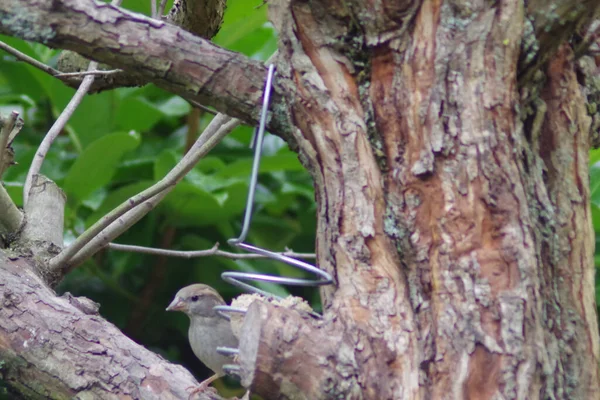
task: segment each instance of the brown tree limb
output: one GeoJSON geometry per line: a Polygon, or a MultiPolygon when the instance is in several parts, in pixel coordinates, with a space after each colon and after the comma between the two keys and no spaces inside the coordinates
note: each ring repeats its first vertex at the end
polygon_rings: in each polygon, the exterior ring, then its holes
{"type": "Polygon", "coordinates": [[[519,79],[521,83],[528,82],[534,72],[547,62],[561,44],[572,37],[574,33],[585,31],[587,26],[597,17],[600,10],[600,0],[586,0],[574,2],[570,0],[530,0],[525,11],[527,19],[524,34],[521,59],[519,65],[519,79]]]}
{"type": "MultiPolygon", "coordinates": [[[[253,124],[258,120],[266,68],[260,61],[253,61],[243,55],[223,49],[178,27],[109,5],[88,0],[66,0],[59,2],[48,0],[1,0],[0,5],[0,33],[46,44],[51,47],[72,50],[84,56],[109,65],[138,73],[146,79],[167,90],[203,104],[212,106],[219,111],[253,124]]],[[[279,116],[275,113],[269,126],[272,131],[287,131],[279,116]]],[[[273,93],[272,104],[275,108],[280,100],[279,94],[273,93]]]]}
{"type": "MultiPolygon", "coordinates": [[[[206,39],[212,38],[218,31],[222,23],[225,6],[225,0],[176,0],[167,16],[163,16],[165,1],[161,3],[159,14],[153,13],[151,17],[179,26],[187,31],[206,39]]],[[[117,70],[114,74],[100,76],[91,87],[90,94],[119,87],[140,86],[147,84],[147,79],[132,71],[117,70]]],[[[59,69],[64,72],[84,71],[90,61],[71,51],[63,51],[57,61],[59,69]]],[[[82,78],[75,79],[61,74],[56,76],[72,87],[77,88],[82,78]]],[[[100,69],[110,69],[109,65],[102,65],[100,69]]],[[[152,6],[156,6],[155,1],[151,1],[152,6]]]]}
{"type": "Polygon", "coordinates": [[[357,377],[359,371],[353,353],[354,343],[346,342],[351,338],[345,337],[345,331],[334,323],[324,323],[307,314],[302,315],[297,311],[260,301],[254,301],[250,306],[244,319],[240,337],[238,362],[241,368],[239,372],[242,384],[252,392],[270,400],[289,399],[298,399],[313,400],[342,398],[347,399],[361,398],[361,390],[357,377]]]}
{"type": "MultiPolygon", "coordinates": [[[[3,362],[0,371],[0,378],[24,398],[33,399],[85,398],[180,399],[188,399],[186,388],[199,385],[192,375],[182,367],[170,363],[124,336],[117,328],[100,317],[97,312],[99,306],[85,298],[76,298],[69,295],[58,297],[33,273],[30,265],[22,258],[9,260],[5,254],[0,253],[0,358],[3,362]]],[[[221,398],[206,391],[198,395],[195,399],[214,400],[221,398]]]]}
{"type": "MultiPolygon", "coordinates": [[[[189,259],[198,257],[217,256],[236,260],[241,259],[260,259],[269,258],[264,255],[251,253],[235,253],[219,250],[219,243],[216,243],[212,248],[203,250],[184,251],[158,248],[111,243],[106,247],[112,250],[122,251],[179,258],[189,259]]],[[[289,249],[279,254],[289,257],[301,259],[313,259],[317,257],[314,253],[297,253],[289,249]]]]}

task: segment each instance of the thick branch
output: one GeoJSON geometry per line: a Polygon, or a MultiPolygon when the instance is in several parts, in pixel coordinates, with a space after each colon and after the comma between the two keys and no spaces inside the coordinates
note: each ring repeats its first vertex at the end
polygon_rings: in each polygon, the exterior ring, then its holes
{"type": "MultiPolygon", "coordinates": [[[[68,296],[58,297],[36,276],[22,258],[14,262],[8,260],[4,254],[0,253],[0,360],[2,360],[2,379],[24,398],[89,398],[188,399],[187,387],[198,385],[192,375],[181,366],[173,365],[124,336],[117,328],[97,315],[97,305],[88,299],[68,296]]],[[[194,399],[220,399],[216,396],[209,393],[200,395],[194,399]]]]}
{"type": "MultiPolygon", "coordinates": [[[[0,5],[0,33],[16,36],[53,47],[71,50],[90,58],[116,67],[135,72],[164,89],[200,103],[212,106],[219,111],[253,124],[258,120],[265,70],[261,62],[250,60],[246,56],[223,49],[178,27],[102,3],[85,0],[65,0],[57,3],[51,0],[1,0],[0,5]]],[[[269,126],[277,132],[281,124],[275,117],[269,126]]],[[[275,94],[271,104],[279,103],[279,97],[275,94]]]]}
{"type": "MultiPolygon", "coordinates": [[[[179,0],[174,3],[168,15],[161,18],[203,38],[210,39],[217,33],[222,23],[225,6],[225,0],[179,0]]],[[[146,85],[147,81],[143,76],[131,71],[116,70],[113,74],[99,76],[92,85],[89,93],[94,93],[119,87],[136,86],[146,85]]],[[[57,61],[58,67],[61,71],[72,73],[86,70],[89,63],[87,59],[71,51],[63,51],[57,61]]],[[[74,79],[64,79],[65,84],[75,88],[79,87],[82,78],[74,79]]],[[[100,70],[109,70],[111,66],[101,65],[100,70]]],[[[154,12],[152,18],[159,19],[154,12]]],[[[155,2],[151,0],[151,5],[156,6],[155,2]]],[[[162,15],[163,10],[157,15],[162,15]]]]}
{"type": "Polygon", "coordinates": [[[269,399],[311,399],[354,398],[361,390],[357,381],[352,377],[358,373],[353,353],[354,343],[345,343],[344,330],[332,323],[322,324],[310,316],[265,302],[255,301],[249,308],[245,318],[240,337],[239,363],[241,367],[240,373],[243,385],[255,393],[269,399]]]}
{"type": "MultiPolygon", "coordinates": [[[[22,249],[28,249],[27,253],[32,254],[37,260],[43,260],[54,256],[62,249],[63,243],[64,221],[64,210],[66,199],[64,192],[52,181],[45,176],[36,174],[32,177],[30,190],[28,194],[29,199],[25,205],[26,222],[19,242],[22,249]]],[[[48,269],[45,262],[38,262],[39,273],[44,277],[46,282],[55,283],[62,277],[48,269]]]]}

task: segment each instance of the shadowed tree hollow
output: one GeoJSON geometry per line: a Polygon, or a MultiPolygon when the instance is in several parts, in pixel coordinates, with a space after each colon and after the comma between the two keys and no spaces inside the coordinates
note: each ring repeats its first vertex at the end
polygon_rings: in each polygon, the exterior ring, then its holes
{"type": "MultiPolygon", "coordinates": [[[[594,287],[594,236],[591,219],[587,152],[598,143],[597,102],[600,92],[591,82],[598,70],[591,49],[600,40],[599,1],[460,1],[321,1],[269,0],[269,16],[278,34],[277,72],[269,122],[270,131],[284,138],[313,177],[317,204],[317,266],[333,275],[335,283],[322,288],[323,316],[322,320],[257,300],[244,319],[238,360],[242,384],[266,399],[588,399],[600,398],[600,353],[594,287]]],[[[0,32],[72,51],[136,74],[151,83],[254,125],[260,110],[265,67],[260,63],[218,47],[179,28],[89,0],[0,0],[0,32]]],[[[185,398],[185,393],[162,375],[173,366],[162,366],[135,380],[127,362],[133,351],[106,352],[102,328],[94,339],[88,334],[63,356],[51,336],[26,335],[19,319],[32,314],[45,319],[31,298],[46,287],[31,285],[32,274],[53,263],[50,258],[35,265],[3,255],[0,290],[6,300],[0,309],[0,356],[9,360],[1,369],[17,392],[32,375],[39,383],[26,389],[38,395],[91,393],[92,398],[185,398]],[[88,357],[90,342],[121,368],[116,373],[129,387],[106,377],[78,373],[77,369],[56,372],[45,363],[46,357],[78,364],[78,357],[88,357]],[[30,336],[38,352],[16,344],[30,336]],[[86,386],[93,379],[111,383],[86,386]],[[2,283],[10,276],[12,288],[2,283]]],[[[64,309],[54,317],[87,320],[64,329],[89,331],[88,323],[106,324],[101,318],[69,309],[67,300],[55,298],[46,307],[64,309]]],[[[73,268],[67,265],[54,271],[53,280],[73,268]]]]}

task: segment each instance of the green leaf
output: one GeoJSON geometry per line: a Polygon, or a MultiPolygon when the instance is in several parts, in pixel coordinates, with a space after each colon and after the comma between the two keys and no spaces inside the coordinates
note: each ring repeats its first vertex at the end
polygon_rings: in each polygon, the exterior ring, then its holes
{"type": "Polygon", "coordinates": [[[97,221],[103,216],[122,203],[131,197],[141,192],[151,186],[155,182],[148,180],[144,180],[121,187],[109,193],[96,211],[89,216],[86,222],[86,226],[90,226],[97,221]]]}
{"type": "MultiPolygon", "coordinates": [[[[108,132],[114,131],[116,122],[115,115],[117,111],[122,103],[114,91],[107,91],[91,96],[86,96],[70,118],[68,125],[74,130],[77,137],[85,148],[91,143],[108,132]]],[[[53,79],[52,83],[47,90],[52,102],[55,117],[60,114],[71,99],[76,90],[66,86],[60,81],[53,79]]]]}
{"type": "MultiPolygon", "coordinates": [[[[297,154],[289,152],[284,154],[279,154],[262,158],[260,164],[259,172],[262,173],[278,171],[303,171],[305,170],[299,161],[297,154]]],[[[225,177],[242,176],[248,176],[253,162],[252,158],[246,158],[235,161],[216,173],[215,176],[225,177]]]]}
{"type": "MultiPolygon", "coordinates": [[[[596,204],[593,203],[589,206],[591,207],[592,219],[593,227],[597,237],[600,235],[600,207],[596,204]]],[[[596,246],[597,250],[599,246],[596,246]]],[[[598,252],[598,250],[595,251],[598,252]]]]}
{"type": "Polygon", "coordinates": [[[594,149],[589,152],[589,163],[590,167],[594,165],[600,161],[600,148],[598,149],[594,149]]]}
{"type": "Polygon", "coordinates": [[[595,165],[590,168],[589,172],[590,184],[590,191],[591,203],[596,205],[600,207],[600,166],[595,165]]]}
{"type": "Polygon", "coordinates": [[[237,42],[251,35],[255,31],[260,28],[268,21],[267,16],[267,7],[255,7],[261,5],[261,0],[256,0],[253,4],[247,0],[228,0],[227,7],[224,17],[223,25],[218,33],[213,39],[215,43],[223,47],[230,48],[237,42]]]}
{"type": "Polygon", "coordinates": [[[174,151],[170,150],[165,150],[157,157],[154,166],[154,177],[157,181],[161,179],[177,164],[178,160],[178,156],[174,151]]]}
{"type": "Polygon", "coordinates": [[[108,184],[115,173],[119,162],[125,153],[134,149],[140,144],[140,137],[137,133],[131,132],[129,133],[121,132],[104,136],[94,142],[86,148],[70,169],[65,179],[64,185],[64,189],[67,194],[69,199],[72,204],[78,204],[93,192],[98,189],[108,184]]]}
{"type": "Polygon", "coordinates": [[[15,204],[19,207],[23,206],[23,182],[13,182],[5,181],[1,183],[4,187],[15,204]]]}
{"type": "Polygon", "coordinates": [[[175,188],[161,203],[161,210],[166,213],[170,224],[176,226],[183,227],[192,226],[196,227],[210,225],[224,220],[227,216],[220,204],[215,196],[188,182],[182,180],[175,188]]]}
{"type": "Polygon", "coordinates": [[[161,119],[161,111],[155,106],[142,98],[134,97],[128,97],[125,101],[121,101],[116,114],[117,129],[130,129],[142,132],[148,131],[151,128],[161,119]]]}
{"type": "Polygon", "coordinates": [[[158,105],[157,108],[159,110],[166,116],[171,117],[180,117],[189,113],[191,109],[190,104],[179,96],[172,96],[167,100],[158,105]]]}

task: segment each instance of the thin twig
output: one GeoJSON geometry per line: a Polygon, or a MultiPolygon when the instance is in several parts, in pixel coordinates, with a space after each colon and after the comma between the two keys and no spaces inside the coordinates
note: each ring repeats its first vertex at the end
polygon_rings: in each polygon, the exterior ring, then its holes
{"type": "MultiPolygon", "coordinates": [[[[33,180],[33,176],[38,174],[40,170],[46,155],[50,148],[53,142],[63,129],[66,124],[91,87],[95,79],[95,75],[87,75],[83,80],[81,84],[72,98],[61,114],[57,119],[44,138],[38,149],[29,169],[23,189],[23,204],[26,205],[33,180]]],[[[98,67],[98,62],[91,61],[88,67],[88,71],[96,71],[98,67]]],[[[122,0],[113,0],[110,5],[117,6],[121,5],[122,0]]],[[[61,73],[55,70],[57,73],[61,73]]]]}
{"type": "Polygon", "coordinates": [[[238,125],[240,121],[219,113],[210,123],[189,151],[182,159],[167,175],[154,185],[122,203],[89,228],[70,245],[50,261],[50,266],[52,270],[68,266],[76,265],[84,260],[106,245],[122,232],[138,220],[153,208],[194,166],[204,156],[215,146],[219,143],[221,139],[238,125]],[[119,219],[117,224],[113,225],[110,232],[104,230],[119,219]],[[133,209],[142,204],[144,205],[137,210],[133,209]]]}
{"type": "Polygon", "coordinates": [[[217,115],[218,112],[203,105],[193,100],[188,99],[187,101],[193,106],[206,112],[213,115],[217,115]]]}
{"type": "Polygon", "coordinates": [[[23,61],[28,63],[33,66],[53,76],[61,73],[61,72],[23,53],[17,50],[12,47],[1,41],[0,42],[0,49],[1,49],[23,61]]]}
{"type": "Polygon", "coordinates": [[[150,0],[151,12],[151,17],[157,19],[157,9],[156,0],[150,0]]]}
{"type": "MultiPolygon", "coordinates": [[[[156,206],[194,166],[202,158],[230,132],[242,122],[222,114],[217,114],[178,164],[158,182],[149,188],[141,192],[122,203],[104,216],[76,239],[71,245],[49,261],[49,270],[54,271],[61,269],[67,270],[78,265],[102,248],[107,246],[110,242],[135,223],[156,206]]],[[[277,51],[266,61],[267,65],[276,57],[277,51]]]]}
{"type": "MultiPolygon", "coordinates": [[[[95,76],[91,75],[85,77],[73,97],[47,133],[39,147],[29,169],[23,189],[23,204],[27,203],[28,198],[31,187],[33,176],[39,173],[45,157],[53,142],[63,129],[71,116],[81,102],[93,83],[95,76]]],[[[90,62],[88,70],[96,70],[98,62],[90,62]]]]}
{"type": "Polygon", "coordinates": [[[14,127],[19,116],[19,113],[16,111],[12,111],[9,117],[5,121],[4,125],[0,131],[0,176],[2,172],[3,159],[7,150],[8,143],[9,141],[10,135],[14,127]]]}
{"type": "MultiPolygon", "coordinates": [[[[212,256],[218,256],[233,259],[252,259],[269,258],[259,254],[246,254],[235,253],[219,250],[219,243],[216,243],[212,248],[207,250],[187,251],[183,251],[164,249],[162,249],[140,246],[119,244],[115,243],[109,243],[108,248],[112,250],[131,252],[147,254],[189,259],[194,258],[212,256]]],[[[315,259],[316,255],[313,253],[296,253],[290,250],[278,254],[299,259],[315,259]]]]}
{"type": "Polygon", "coordinates": [[[157,19],[161,19],[164,15],[164,11],[165,9],[167,0],[161,0],[161,3],[160,1],[159,6],[157,12],[157,19]]]}
{"type": "Polygon", "coordinates": [[[119,69],[115,69],[111,70],[99,70],[75,72],[63,73],[59,73],[54,77],[59,78],[70,78],[75,77],[73,78],[83,77],[91,75],[100,76],[104,76],[111,75],[123,72],[123,70],[119,69]]]}

